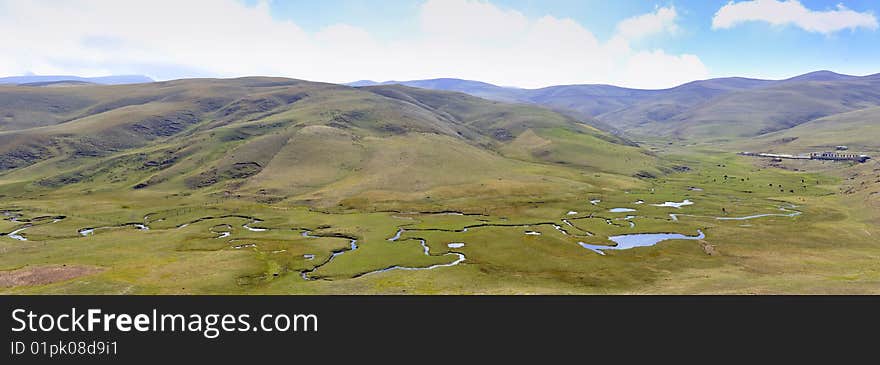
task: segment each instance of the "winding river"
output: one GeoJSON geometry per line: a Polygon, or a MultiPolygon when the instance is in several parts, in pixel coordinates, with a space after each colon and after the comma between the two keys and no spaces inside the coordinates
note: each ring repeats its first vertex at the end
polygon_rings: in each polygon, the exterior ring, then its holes
{"type": "MultiPolygon", "coordinates": [[[[322,236],[312,235],[310,230],[304,229],[303,228],[301,236],[309,238],[346,238],[350,239],[348,248],[333,250],[328,258],[323,262],[309,269],[303,270],[301,272],[301,277],[305,280],[314,280],[316,279],[309,276],[311,274],[320,268],[332,262],[337,257],[347,252],[358,250],[357,239],[355,238],[345,237],[337,235],[329,236],[322,236]]],[[[312,260],[315,256],[311,254],[308,254],[303,256],[308,260],[312,260]]]]}
{"type": "Polygon", "coordinates": [[[260,227],[251,227],[250,224],[257,224],[262,222],[262,220],[256,219],[252,219],[251,221],[242,225],[242,227],[250,231],[255,232],[261,232],[268,231],[268,228],[260,227]]]}
{"type": "Polygon", "coordinates": [[[9,237],[16,240],[23,241],[27,241],[27,238],[19,234],[28,228],[32,227],[32,225],[25,225],[23,227],[13,231],[8,234],[8,238],[9,237]]]}
{"type": "MultiPolygon", "coordinates": [[[[450,267],[455,266],[465,261],[466,257],[463,253],[457,252],[450,252],[439,255],[431,254],[429,247],[424,239],[420,238],[411,238],[408,240],[417,240],[423,248],[423,251],[426,256],[438,257],[447,256],[456,256],[457,258],[452,262],[444,264],[436,264],[425,267],[411,267],[396,265],[381,269],[372,271],[354,276],[355,278],[369,275],[397,270],[415,271],[426,270],[430,270],[443,267],[450,267]]],[[[450,243],[447,247],[454,248],[463,247],[465,243],[450,243]]]]}
{"type": "MultiPolygon", "coordinates": [[[[353,278],[396,270],[416,271],[455,266],[467,260],[462,252],[450,251],[440,254],[432,254],[424,238],[402,238],[406,231],[432,231],[465,232],[472,228],[489,227],[526,227],[524,234],[538,236],[542,233],[532,228],[547,224],[566,236],[573,236],[563,225],[583,232],[588,236],[594,235],[575,226],[570,220],[590,218],[602,218],[609,224],[619,226],[613,220],[626,220],[630,228],[635,228],[635,215],[627,215],[621,218],[612,218],[594,217],[592,212],[589,217],[574,217],[561,219],[561,225],[551,222],[516,224],[484,223],[468,225],[460,229],[418,228],[408,228],[398,227],[395,233],[386,241],[395,242],[411,240],[418,241],[425,256],[436,257],[454,257],[453,261],[442,264],[436,264],[424,267],[412,267],[396,265],[355,275],[353,278]]],[[[667,240],[698,240],[706,237],[701,229],[695,237],[676,233],[648,233],[617,235],[608,237],[614,246],[588,244],[583,242],[578,242],[579,246],[604,256],[608,250],[626,250],[631,248],[652,246],[667,240]]],[[[324,278],[312,275],[322,267],[332,262],[336,257],[358,249],[358,242],[356,238],[338,234],[324,234],[314,235],[311,230],[300,228],[302,237],[313,238],[345,238],[349,240],[348,247],[333,250],[328,258],[312,268],[300,271],[303,280],[319,280],[324,278]]],[[[227,218],[241,218],[250,220],[241,227],[253,232],[264,232],[270,228],[252,226],[263,221],[250,216],[234,215],[226,215],[217,217],[203,217],[177,226],[178,229],[205,220],[227,218]]],[[[758,214],[740,217],[711,217],[720,220],[746,220],[770,216],[794,217],[802,213],[780,206],[781,213],[758,214]]],[[[149,214],[144,217],[144,223],[127,223],[116,226],[79,229],[79,235],[86,236],[93,234],[97,229],[132,226],[140,230],[149,230],[149,214]]],[[[232,226],[226,224],[212,227],[210,231],[218,235],[217,240],[231,236],[232,226]]],[[[686,199],[681,202],[664,202],[653,206],[678,208],[693,204],[691,200],[686,199]]],[[[9,237],[18,240],[28,240],[20,233],[34,225],[28,224],[8,234],[9,237]]],[[[451,211],[429,212],[439,215],[478,215],[451,211]]],[[[611,213],[635,212],[632,208],[610,208],[611,213]]],[[[449,249],[457,249],[465,246],[464,242],[453,242],[446,245],[449,249]]],[[[316,256],[312,254],[306,254],[302,256],[306,260],[314,260],[316,256]]],[[[17,221],[18,217],[4,211],[11,221],[17,221]]],[[[676,221],[681,214],[669,214],[671,220],[676,221]]],[[[255,247],[254,243],[233,247],[238,248],[255,247]]],[[[600,202],[597,198],[589,202],[596,205],[600,202]]],[[[566,215],[577,215],[576,211],[568,211],[566,215]]],[[[640,200],[633,204],[642,204],[645,202],[640,200]]]]}
{"type": "Polygon", "coordinates": [[[789,217],[794,217],[802,214],[802,212],[787,209],[784,207],[779,207],[779,211],[790,212],[786,214],[778,213],[758,214],[754,215],[739,217],[716,217],[717,220],[748,220],[752,219],[772,216],[789,217]]]}
{"type": "Polygon", "coordinates": [[[51,224],[59,222],[66,218],[65,216],[43,216],[31,219],[23,220],[19,220],[22,216],[20,213],[4,211],[3,215],[10,217],[8,220],[12,222],[29,222],[6,235],[7,236],[12,239],[20,241],[28,241],[28,239],[22,234],[25,230],[38,225],[51,224]],[[48,219],[52,217],[52,221],[47,223],[35,224],[34,222],[48,219]]]}

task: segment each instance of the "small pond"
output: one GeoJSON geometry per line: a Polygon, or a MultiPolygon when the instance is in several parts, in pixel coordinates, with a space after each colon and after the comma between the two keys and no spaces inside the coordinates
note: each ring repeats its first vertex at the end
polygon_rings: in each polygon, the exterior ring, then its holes
{"type": "Polygon", "coordinates": [[[579,245],[602,255],[605,255],[604,250],[624,250],[639,247],[645,247],[652,246],[662,241],[675,239],[686,240],[696,240],[705,238],[704,234],[700,229],[697,236],[691,236],[675,233],[654,233],[632,234],[613,236],[608,238],[617,244],[613,246],[595,245],[579,242],[579,245]]]}

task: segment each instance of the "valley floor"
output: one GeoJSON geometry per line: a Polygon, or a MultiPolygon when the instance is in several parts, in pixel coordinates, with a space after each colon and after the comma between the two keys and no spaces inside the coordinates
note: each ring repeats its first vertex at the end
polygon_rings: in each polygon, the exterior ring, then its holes
{"type": "Polygon", "coordinates": [[[184,196],[149,192],[76,194],[27,194],[0,197],[0,233],[0,293],[74,294],[502,294],[759,293],[880,293],[880,189],[875,181],[877,163],[816,172],[775,167],[728,152],[663,147],[657,152],[676,165],[676,173],[645,179],[642,186],[597,185],[594,189],[552,192],[529,201],[457,199],[430,211],[404,201],[375,211],[369,209],[319,210],[284,202],[269,204],[234,197],[184,196]],[[642,233],[676,233],[692,237],[703,232],[703,239],[674,239],[624,250],[584,248],[613,245],[609,237],[642,233]]]}

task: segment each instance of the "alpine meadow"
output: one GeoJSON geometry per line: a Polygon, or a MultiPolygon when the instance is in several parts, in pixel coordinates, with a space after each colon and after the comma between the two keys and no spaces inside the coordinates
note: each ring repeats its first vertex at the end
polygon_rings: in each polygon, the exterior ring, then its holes
{"type": "MultiPolygon", "coordinates": [[[[83,23],[57,33],[59,55],[11,38],[9,56],[0,55],[0,93],[0,294],[880,294],[880,73],[876,17],[864,4],[824,8],[796,1],[733,1],[726,3],[639,7],[642,16],[616,8],[607,11],[616,23],[587,15],[543,15],[504,2],[431,0],[409,6],[419,30],[378,27],[367,19],[326,30],[274,2],[252,5],[230,2],[245,24],[269,24],[252,32],[242,25],[240,39],[210,22],[199,30],[174,21],[144,34],[133,20],[131,30],[105,35],[83,23]],[[750,9],[770,3],[815,17],[772,23],[750,9]],[[475,17],[443,18],[437,7],[458,4],[475,17]],[[212,32],[227,36],[221,47],[197,37],[212,32]],[[141,33],[168,43],[139,43],[141,33]]],[[[0,23],[13,14],[28,14],[26,5],[4,7],[0,0],[0,23]]]]}

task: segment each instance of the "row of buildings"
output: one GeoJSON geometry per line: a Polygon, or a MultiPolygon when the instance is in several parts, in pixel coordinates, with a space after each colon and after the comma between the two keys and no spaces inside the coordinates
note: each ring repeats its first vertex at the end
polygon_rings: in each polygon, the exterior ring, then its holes
{"type": "Polygon", "coordinates": [[[817,160],[847,160],[851,161],[864,162],[871,158],[867,155],[859,154],[845,153],[831,152],[814,152],[810,154],[810,158],[817,160]]]}
{"type": "Polygon", "coordinates": [[[866,162],[871,157],[866,155],[860,154],[833,152],[814,152],[807,154],[800,154],[796,155],[790,154],[755,153],[749,152],[741,152],[740,155],[748,156],[763,157],[775,159],[793,159],[816,160],[847,161],[854,161],[862,163],[866,162]]]}

